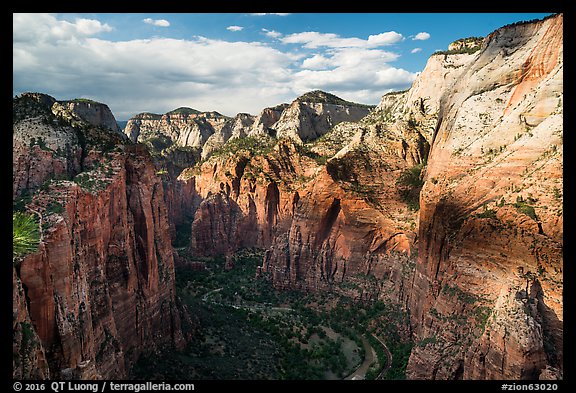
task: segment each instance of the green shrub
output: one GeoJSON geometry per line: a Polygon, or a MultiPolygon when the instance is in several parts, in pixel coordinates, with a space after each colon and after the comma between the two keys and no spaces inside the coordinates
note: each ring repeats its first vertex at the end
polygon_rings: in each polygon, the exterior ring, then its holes
{"type": "Polygon", "coordinates": [[[496,219],[496,211],[492,209],[488,209],[480,213],[479,213],[475,215],[477,218],[485,218],[496,219]]]}
{"type": "Polygon", "coordinates": [[[250,136],[242,138],[235,138],[230,140],[218,149],[213,152],[211,156],[215,157],[228,154],[235,154],[241,150],[248,151],[253,156],[265,155],[271,152],[275,144],[275,141],[268,137],[261,137],[250,136]]]}
{"type": "Polygon", "coordinates": [[[421,177],[421,173],[426,163],[422,163],[409,168],[401,173],[397,181],[397,185],[399,188],[400,196],[410,209],[415,211],[419,210],[419,200],[420,192],[424,183],[423,179],[421,177]]]}
{"type": "Polygon", "coordinates": [[[23,256],[36,250],[40,241],[40,234],[38,224],[34,216],[24,212],[13,212],[13,257],[23,256]]]}
{"type": "Polygon", "coordinates": [[[535,212],[535,211],[534,207],[528,204],[527,202],[523,201],[517,201],[514,205],[514,206],[519,212],[524,214],[536,221],[538,221],[538,218],[535,212]]]}

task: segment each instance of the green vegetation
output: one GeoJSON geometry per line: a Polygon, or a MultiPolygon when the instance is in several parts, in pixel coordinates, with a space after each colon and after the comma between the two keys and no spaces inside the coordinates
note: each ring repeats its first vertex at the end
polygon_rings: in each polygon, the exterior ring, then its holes
{"type": "Polygon", "coordinates": [[[436,344],[438,341],[436,337],[434,336],[429,337],[425,338],[416,344],[419,347],[425,347],[430,344],[436,344]]]}
{"type": "Polygon", "coordinates": [[[276,143],[276,141],[269,137],[261,136],[262,137],[254,136],[248,136],[243,138],[235,138],[230,140],[221,147],[212,153],[213,158],[214,157],[230,154],[235,154],[241,151],[246,151],[253,156],[269,154],[272,150],[276,143]]]}
{"type": "Polygon", "coordinates": [[[461,54],[465,53],[470,54],[477,52],[481,49],[481,45],[484,38],[482,37],[468,37],[466,38],[458,39],[451,44],[461,44],[460,48],[456,49],[449,50],[443,51],[437,51],[432,55],[444,55],[461,54]],[[470,47],[466,45],[470,43],[475,44],[470,47]]]}
{"type": "Polygon", "coordinates": [[[562,190],[555,186],[553,190],[553,194],[555,199],[560,200],[561,200],[563,195],[562,190]]]}
{"type": "Polygon", "coordinates": [[[61,203],[54,201],[50,201],[52,202],[49,202],[46,208],[47,215],[48,214],[59,214],[63,213],[64,209],[63,205],[61,203]]]}
{"type": "MultiPolygon", "coordinates": [[[[387,377],[403,378],[411,346],[408,339],[399,336],[397,325],[408,326],[407,314],[380,301],[358,302],[349,297],[332,293],[304,293],[290,290],[278,291],[273,288],[266,273],[255,279],[255,272],[262,262],[263,254],[262,250],[245,250],[228,257],[192,257],[183,252],[179,255],[196,267],[178,267],[176,271],[176,287],[179,298],[189,310],[194,310],[192,324],[183,321],[183,332],[192,332],[192,340],[184,350],[178,352],[168,349],[141,356],[130,373],[135,379],[273,379],[296,380],[340,379],[350,374],[362,361],[365,355],[360,333],[372,342],[380,360],[368,377],[376,377],[386,365],[386,356],[377,340],[369,338],[371,333],[390,340],[387,344],[393,354],[393,365],[387,377]]],[[[368,283],[376,279],[372,276],[356,277],[368,283]]]]}
{"type": "Polygon", "coordinates": [[[13,203],[13,212],[19,211],[20,212],[24,212],[27,204],[31,202],[32,198],[32,196],[29,191],[29,190],[25,189],[20,196],[15,199],[13,203]]]}
{"type": "Polygon", "coordinates": [[[466,54],[471,54],[476,52],[480,50],[480,47],[475,47],[469,48],[466,47],[462,48],[453,50],[439,51],[434,52],[432,55],[446,55],[461,54],[468,53],[466,54]]]}
{"type": "Polygon", "coordinates": [[[476,296],[464,291],[459,287],[455,285],[454,286],[447,284],[445,284],[442,290],[442,292],[452,297],[457,296],[458,300],[466,304],[474,304],[482,299],[476,296]]]}
{"type": "Polygon", "coordinates": [[[84,103],[91,104],[102,105],[102,104],[96,101],[90,99],[84,98],[76,98],[71,100],[68,102],[79,103],[84,103]]]}
{"type": "Polygon", "coordinates": [[[408,127],[412,129],[414,129],[418,127],[419,126],[419,122],[417,121],[412,117],[410,117],[407,123],[408,127]]]}
{"type": "Polygon", "coordinates": [[[475,217],[480,218],[485,218],[496,219],[496,211],[492,209],[485,209],[483,212],[475,214],[475,217]]]}
{"type": "Polygon", "coordinates": [[[402,199],[408,206],[410,210],[417,211],[419,210],[419,202],[420,192],[424,183],[422,176],[422,171],[427,163],[425,163],[418,164],[402,172],[397,181],[397,185],[399,188],[400,195],[402,199]]]}
{"type": "Polygon", "coordinates": [[[325,92],[318,90],[313,90],[315,91],[308,92],[297,98],[297,101],[303,102],[314,103],[325,103],[337,105],[352,106],[367,108],[372,109],[376,107],[373,105],[368,105],[350,102],[342,99],[330,93],[325,92]]]}
{"type": "Polygon", "coordinates": [[[186,216],[180,223],[175,225],[175,231],[176,235],[174,240],[172,243],[173,247],[178,248],[190,246],[189,245],[191,237],[191,229],[193,217],[186,216]]]}
{"type": "Polygon", "coordinates": [[[165,149],[166,149],[173,145],[173,143],[171,139],[165,135],[161,134],[156,135],[151,137],[143,141],[150,149],[154,153],[158,153],[165,149]]]}
{"type": "Polygon", "coordinates": [[[392,91],[385,94],[383,95],[385,96],[396,95],[405,93],[410,89],[404,89],[406,90],[392,91]]]}
{"type": "Polygon", "coordinates": [[[163,115],[149,112],[144,112],[137,115],[136,118],[144,118],[156,120],[160,120],[161,119],[163,115]]]}
{"type": "Polygon", "coordinates": [[[552,18],[558,15],[559,14],[555,13],[554,14],[547,16],[542,19],[540,19],[524,20],[505,25],[506,26],[501,27],[501,29],[518,26],[526,24],[535,23],[541,21],[548,20],[546,19],[552,18]]]}
{"type": "Polygon", "coordinates": [[[108,186],[109,182],[106,179],[98,177],[101,175],[100,171],[87,171],[79,174],[72,180],[77,184],[83,189],[91,193],[96,193],[103,190],[108,186]]]}
{"type": "Polygon", "coordinates": [[[524,214],[528,216],[534,220],[534,221],[538,221],[539,220],[538,215],[537,217],[534,207],[530,204],[534,203],[534,200],[532,200],[529,197],[527,201],[523,200],[522,196],[517,196],[517,200],[514,204],[514,206],[519,212],[524,214]]]}
{"type": "Polygon", "coordinates": [[[197,110],[187,107],[180,107],[178,108],[173,110],[169,112],[167,112],[168,115],[177,114],[189,115],[192,114],[200,114],[201,112],[197,110]]]}
{"type": "Polygon", "coordinates": [[[315,160],[318,165],[325,165],[328,160],[331,156],[323,155],[319,154],[312,150],[313,144],[307,143],[306,144],[300,145],[296,145],[298,151],[300,155],[306,156],[315,160]]]}
{"type": "Polygon", "coordinates": [[[534,207],[530,205],[525,202],[517,202],[513,205],[518,211],[528,216],[534,220],[538,222],[538,218],[535,212],[535,211],[534,207]]]}
{"type": "Polygon", "coordinates": [[[43,150],[48,151],[53,151],[47,147],[45,142],[42,137],[34,138],[33,136],[30,141],[30,143],[29,147],[32,148],[37,145],[38,146],[43,150]]]}
{"type": "Polygon", "coordinates": [[[36,220],[35,216],[24,212],[13,212],[13,258],[23,256],[36,250],[40,241],[40,233],[38,223],[36,220]]]}

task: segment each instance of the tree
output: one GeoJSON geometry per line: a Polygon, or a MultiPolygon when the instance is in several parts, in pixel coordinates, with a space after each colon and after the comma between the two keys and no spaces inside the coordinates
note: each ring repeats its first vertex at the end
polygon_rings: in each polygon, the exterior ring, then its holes
{"type": "Polygon", "coordinates": [[[32,252],[36,250],[40,241],[40,233],[38,223],[33,215],[23,212],[13,212],[13,257],[19,257],[32,252]]]}

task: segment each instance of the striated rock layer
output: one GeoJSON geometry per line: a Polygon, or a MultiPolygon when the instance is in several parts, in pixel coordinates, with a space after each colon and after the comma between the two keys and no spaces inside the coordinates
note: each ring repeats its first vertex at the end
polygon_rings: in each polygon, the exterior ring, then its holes
{"type": "MultiPolygon", "coordinates": [[[[301,136],[294,130],[278,133],[296,142],[283,140],[271,151],[229,150],[194,169],[185,170],[179,181],[194,190],[185,202],[192,213],[190,250],[193,254],[230,253],[242,247],[256,246],[268,248],[260,273],[270,276],[276,287],[309,290],[342,290],[401,304],[409,315],[414,346],[406,371],[408,379],[562,379],[563,363],[562,149],[563,85],[562,14],[544,20],[502,27],[471,48],[466,46],[433,55],[409,91],[385,95],[380,105],[357,122],[339,122],[321,135],[312,133],[301,136]],[[414,202],[406,199],[413,192],[400,186],[407,172],[414,174],[413,183],[424,182],[419,198],[420,213],[411,212],[414,202]]],[[[293,104],[283,112],[279,121],[298,105],[293,104]]]]}
{"type": "Polygon", "coordinates": [[[561,378],[563,366],[563,302],[562,209],[563,127],[563,16],[557,15],[541,21],[503,27],[485,38],[481,49],[463,69],[452,85],[444,91],[420,200],[419,254],[409,304],[416,344],[407,367],[407,377],[419,379],[514,379],[561,378]]]}
{"type": "Polygon", "coordinates": [[[17,119],[14,128],[15,153],[17,162],[40,151],[49,163],[58,160],[48,137],[66,132],[81,141],[53,139],[70,144],[70,151],[79,151],[79,156],[61,158],[78,164],[58,178],[45,172],[36,175],[31,167],[23,178],[36,179],[30,185],[45,180],[32,194],[24,209],[40,218],[42,237],[38,251],[14,260],[13,316],[14,364],[14,378],[126,378],[131,365],[142,351],[152,349],[157,345],[172,345],[179,347],[184,344],[174,290],[174,264],[162,184],[156,176],[151,157],[143,146],[121,145],[122,137],[105,127],[86,123],[72,127],[63,118],[50,115],[50,107],[42,104],[46,96],[27,95],[15,101],[15,112],[41,111],[48,121],[40,131],[46,135],[46,142],[25,152],[30,140],[39,136],[35,127],[36,119],[25,116],[17,119]]]}
{"type": "MultiPolygon", "coordinates": [[[[241,113],[232,118],[224,116],[216,112],[201,112],[188,108],[180,108],[162,115],[142,113],[129,120],[124,131],[133,142],[148,142],[154,150],[163,151],[171,146],[194,148],[199,150],[202,159],[206,159],[230,140],[247,137],[290,137],[298,141],[314,139],[326,133],[334,126],[344,121],[356,121],[368,114],[373,107],[345,101],[331,94],[320,91],[313,91],[300,96],[290,104],[283,104],[270,108],[266,108],[257,116],[241,113]]],[[[188,163],[193,166],[197,161],[188,163]]]]}

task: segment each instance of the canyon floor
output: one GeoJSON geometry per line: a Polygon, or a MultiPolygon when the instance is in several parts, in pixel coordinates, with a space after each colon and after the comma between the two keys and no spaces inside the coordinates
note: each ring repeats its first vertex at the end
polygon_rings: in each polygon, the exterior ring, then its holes
{"type": "Polygon", "coordinates": [[[194,338],[182,351],[158,350],[143,354],[132,369],[131,376],[136,379],[240,379],[244,380],[281,379],[293,380],[382,379],[403,379],[412,344],[398,333],[397,327],[408,325],[407,315],[378,301],[355,302],[352,298],[338,292],[306,294],[300,292],[275,290],[267,277],[254,274],[262,260],[264,252],[258,249],[246,249],[228,257],[212,257],[196,258],[186,255],[185,248],[179,248],[184,263],[175,269],[177,294],[186,307],[194,311],[191,323],[183,324],[184,333],[193,333],[194,338]],[[395,320],[393,324],[380,324],[384,320],[395,320]]]}

